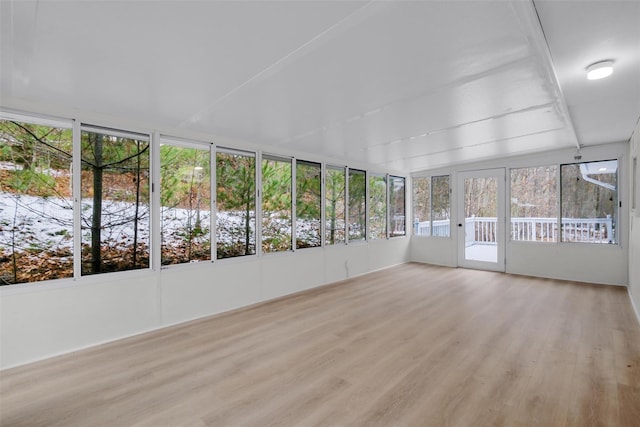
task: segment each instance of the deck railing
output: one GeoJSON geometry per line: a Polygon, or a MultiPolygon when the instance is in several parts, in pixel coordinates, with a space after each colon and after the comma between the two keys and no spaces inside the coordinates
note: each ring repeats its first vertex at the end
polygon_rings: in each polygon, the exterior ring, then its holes
{"type": "Polygon", "coordinates": [[[431,233],[431,222],[427,221],[414,223],[414,233],[417,235],[428,235],[446,237],[450,236],[450,220],[437,220],[433,222],[433,229],[431,233]]]}
{"type": "MultiPolygon", "coordinates": [[[[566,242],[612,243],[614,238],[612,217],[605,218],[562,218],[561,241],[566,242]]],[[[558,229],[557,218],[545,218],[520,217],[511,219],[510,228],[511,240],[520,241],[554,242],[558,240],[558,229]]],[[[474,244],[496,244],[497,218],[493,217],[471,217],[465,219],[465,242],[467,246],[474,244]]],[[[415,235],[450,236],[450,221],[446,220],[436,221],[431,225],[429,221],[413,223],[415,235]],[[429,230],[432,225],[433,230],[429,230]]]]}

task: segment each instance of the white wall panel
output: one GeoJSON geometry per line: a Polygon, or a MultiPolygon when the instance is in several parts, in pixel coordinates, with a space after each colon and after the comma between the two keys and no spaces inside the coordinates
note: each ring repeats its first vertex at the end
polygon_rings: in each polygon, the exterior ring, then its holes
{"type": "Polygon", "coordinates": [[[307,249],[294,252],[269,254],[262,257],[262,271],[261,278],[263,285],[263,299],[268,300],[307,289],[322,284],[324,275],[322,257],[322,250],[318,251],[314,249],[307,249]]]}
{"type": "Polygon", "coordinates": [[[260,262],[255,256],[253,259],[229,260],[192,266],[186,265],[163,270],[159,276],[161,285],[160,296],[162,303],[162,326],[174,324],[252,304],[261,300],[260,262]]]}
{"type": "Polygon", "coordinates": [[[403,263],[410,259],[410,252],[409,237],[395,237],[387,241],[375,241],[368,245],[368,258],[369,262],[368,269],[372,271],[387,267],[389,264],[393,265],[403,263]]]}
{"type": "Polygon", "coordinates": [[[347,255],[351,247],[343,244],[336,245],[325,247],[324,259],[325,263],[325,279],[327,283],[343,280],[347,278],[347,255]]]}
{"type": "Polygon", "coordinates": [[[97,284],[91,277],[88,283],[49,289],[41,288],[29,293],[22,289],[18,292],[4,293],[0,299],[1,367],[17,365],[113,340],[118,338],[143,332],[158,327],[159,315],[156,294],[157,287],[154,275],[150,274],[135,274],[135,279],[103,281],[97,284]]]}
{"type": "Polygon", "coordinates": [[[507,272],[516,274],[595,283],[617,285],[626,285],[628,281],[626,251],[617,245],[583,244],[541,244],[510,242],[507,245],[507,272]]]}
{"type": "Polygon", "coordinates": [[[438,265],[449,266],[453,267],[457,266],[457,254],[456,241],[452,238],[441,238],[413,237],[411,244],[411,260],[415,262],[428,263],[438,265]]]}
{"type": "Polygon", "coordinates": [[[0,331],[2,346],[0,356],[0,368],[7,368],[174,324],[223,312],[264,301],[408,261],[409,238],[396,238],[385,241],[300,250],[295,252],[171,267],[160,271],[119,273],[87,278],[74,283],[70,281],[62,284],[40,284],[3,289],[0,300],[0,331]]]}
{"type": "Polygon", "coordinates": [[[357,276],[366,273],[368,271],[368,248],[369,244],[358,242],[348,246],[348,250],[344,260],[345,264],[346,276],[347,278],[357,276]]]}

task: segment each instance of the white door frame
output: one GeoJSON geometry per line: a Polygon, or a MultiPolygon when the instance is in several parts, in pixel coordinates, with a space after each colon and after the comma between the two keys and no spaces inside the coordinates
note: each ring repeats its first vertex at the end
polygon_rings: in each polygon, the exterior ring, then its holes
{"type": "Polygon", "coordinates": [[[457,188],[458,190],[456,218],[458,265],[460,267],[489,270],[505,272],[506,266],[505,248],[506,242],[506,175],[505,168],[464,171],[457,173],[457,188]],[[466,259],[465,252],[466,248],[465,201],[465,179],[472,178],[486,178],[489,177],[495,177],[497,181],[497,216],[496,233],[497,255],[497,262],[490,262],[466,259]]]}

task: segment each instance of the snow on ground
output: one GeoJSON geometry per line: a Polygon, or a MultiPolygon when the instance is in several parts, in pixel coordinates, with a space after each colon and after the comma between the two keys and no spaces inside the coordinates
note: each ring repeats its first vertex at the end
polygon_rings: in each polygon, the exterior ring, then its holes
{"type": "MultiPolygon", "coordinates": [[[[16,247],[23,250],[31,248],[66,249],[71,250],[73,245],[73,212],[71,200],[53,197],[46,198],[0,192],[0,248],[16,247]]],[[[135,217],[135,204],[105,200],[102,206],[103,224],[113,224],[108,227],[103,227],[102,240],[113,242],[126,246],[133,243],[134,231],[131,219],[135,217]]],[[[168,245],[179,245],[183,242],[182,234],[188,221],[195,225],[197,218],[196,211],[177,208],[162,208],[161,225],[163,232],[163,244],[168,245]]],[[[218,231],[216,238],[219,243],[230,244],[242,240],[245,230],[244,212],[217,212],[218,231]]],[[[298,238],[305,240],[310,245],[315,246],[320,244],[320,221],[298,221],[298,238]]],[[[291,222],[275,216],[264,217],[265,225],[265,235],[290,233],[291,222]]],[[[146,206],[139,209],[138,242],[149,243],[149,211],[146,206]]],[[[90,223],[92,207],[92,199],[83,199],[81,208],[83,213],[83,242],[89,243],[91,238],[90,223]]],[[[208,229],[210,222],[210,212],[201,210],[199,214],[202,229],[208,229]]],[[[251,234],[255,236],[255,213],[251,212],[251,234]]]]}

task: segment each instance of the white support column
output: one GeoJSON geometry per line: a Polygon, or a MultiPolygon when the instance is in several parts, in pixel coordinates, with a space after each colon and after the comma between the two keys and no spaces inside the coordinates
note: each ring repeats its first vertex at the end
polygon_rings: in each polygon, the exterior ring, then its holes
{"type": "Polygon", "coordinates": [[[291,235],[292,251],[295,252],[297,247],[297,183],[297,160],[295,157],[291,159],[291,216],[291,235]]]}
{"type": "Polygon", "coordinates": [[[72,187],[73,209],[73,263],[74,279],[76,280],[81,277],[82,259],[82,241],[81,218],[81,172],[82,168],[81,155],[81,125],[79,120],[74,120],[72,128],[72,187]]]}
{"type": "Polygon", "coordinates": [[[263,195],[262,186],[262,151],[258,150],[255,154],[255,184],[256,197],[255,218],[255,229],[256,241],[255,243],[256,247],[255,252],[258,257],[262,257],[262,199],[263,195]]]}
{"type": "Polygon", "coordinates": [[[161,183],[161,157],[160,153],[161,139],[160,133],[156,131],[151,135],[150,144],[151,154],[150,175],[151,199],[150,232],[150,252],[151,268],[158,272],[161,268],[161,256],[162,232],[160,222],[161,205],[160,201],[161,183]]]}

